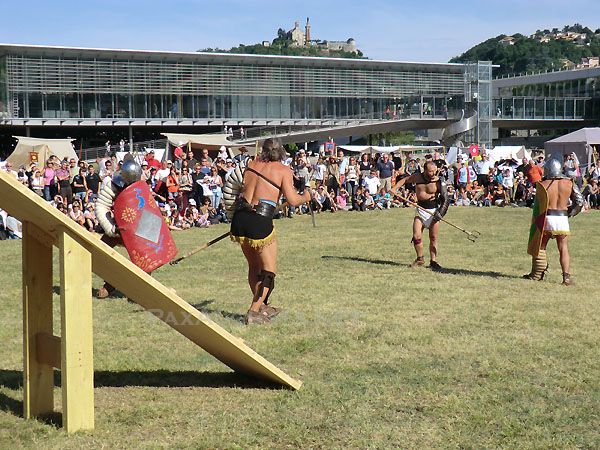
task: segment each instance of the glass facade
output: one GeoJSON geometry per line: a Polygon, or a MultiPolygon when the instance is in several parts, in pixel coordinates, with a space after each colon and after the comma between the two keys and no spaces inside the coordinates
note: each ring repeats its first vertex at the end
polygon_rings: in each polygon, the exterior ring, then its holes
{"type": "MultiPolygon", "coordinates": [[[[535,75],[522,79],[516,78],[513,85],[498,87],[498,98],[494,98],[494,117],[505,119],[593,119],[600,116],[600,77],[585,77],[535,83],[535,75]]],[[[563,72],[570,75],[579,71],[563,72]]]]}
{"type": "Polygon", "coordinates": [[[250,57],[246,55],[170,54],[147,52],[128,52],[94,51],[93,57],[75,49],[61,49],[59,57],[51,51],[6,52],[0,61],[0,83],[6,83],[0,93],[0,101],[14,101],[19,107],[9,111],[12,117],[28,118],[125,119],[221,119],[226,120],[261,119],[319,119],[358,118],[459,117],[464,105],[463,69],[461,65],[394,63],[316,58],[250,57]]]}

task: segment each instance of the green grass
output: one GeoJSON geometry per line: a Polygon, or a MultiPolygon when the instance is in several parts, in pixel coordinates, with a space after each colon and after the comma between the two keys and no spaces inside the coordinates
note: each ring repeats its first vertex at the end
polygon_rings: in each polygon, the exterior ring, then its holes
{"type": "MultiPolygon", "coordinates": [[[[563,287],[555,242],[549,244],[550,273],[542,283],[519,279],[531,268],[526,246],[531,213],[528,209],[452,208],[446,218],[468,229],[479,229],[483,235],[474,245],[455,229],[441,225],[439,261],[447,270],[439,274],[425,268],[409,269],[415,253],[410,242],[413,210],[326,213],[316,216],[317,228],[313,229],[308,215],[276,221],[280,252],[273,303],[286,309],[272,325],[247,327],[240,322],[250,303],[245,261],[238,246],[226,240],[175,266],[162,267],[153,275],[283,370],[305,382],[299,392],[273,388],[235,373],[137,306],[119,296],[94,303],[95,399],[96,430],[69,435],[48,422],[22,419],[22,325],[19,241],[1,242],[3,262],[0,274],[0,442],[2,448],[71,449],[125,448],[290,449],[364,449],[599,448],[600,348],[597,283],[598,211],[591,211],[572,220],[571,252],[574,287],[563,287]]],[[[223,226],[175,233],[182,254],[228,230],[223,226]]],[[[54,403],[60,412],[60,377],[58,371],[54,403]]],[[[59,334],[59,300],[55,294],[55,334],[59,334]]],[[[102,283],[95,277],[94,288],[102,283]]]]}

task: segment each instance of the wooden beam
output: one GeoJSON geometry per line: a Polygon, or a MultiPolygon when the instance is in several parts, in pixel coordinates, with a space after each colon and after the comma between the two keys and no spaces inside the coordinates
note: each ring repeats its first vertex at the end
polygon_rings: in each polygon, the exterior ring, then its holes
{"type": "Polygon", "coordinates": [[[38,362],[46,364],[58,369],[61,369],[61,338],[47,333],[37,333],[36,336],[37,356],[38,362]]]}
{"type": "Polygon", "coordinates": [[[93,360],[93,343],[91,265],[91,254],[63,228],[59,234],[60,274],[61,283],[61,365],[63,420],[63,426],[69,434],[79,430],[92,430],[94,425],[93,360]]]}
{"type": "Polygon", "coordinates": [[[52,334],[53,330],[53,319],[52,298],[53,294],[52,271],[52,246],[45,244],[36,238],[37,233],[34,226],[29,222],[24,222],[22,246],[23,322],[24,397],[23,408],[25,418],[29,418],[52,412],[54,408],[53,399],[54,383],[53,366],[43,362],[35,337],[41,333],[52,334]]]}

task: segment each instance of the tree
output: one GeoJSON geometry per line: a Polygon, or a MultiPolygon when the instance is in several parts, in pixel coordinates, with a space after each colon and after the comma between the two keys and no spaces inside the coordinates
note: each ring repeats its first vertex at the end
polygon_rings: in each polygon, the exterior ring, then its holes
{"type": "Polygon", "coordinates": [[[283,28],[279,28],[277,32],[277,38],[280,39],[286,39],[286,34],[287,34],[283,28]]]}

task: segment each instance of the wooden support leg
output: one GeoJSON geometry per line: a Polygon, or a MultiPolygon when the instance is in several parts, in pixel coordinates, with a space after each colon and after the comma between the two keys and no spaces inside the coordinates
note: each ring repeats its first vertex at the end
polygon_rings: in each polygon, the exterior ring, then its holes
{"type": "Polygon", "coordinates": [[[91,254],[64,230],[59,236],[61,292],[61,367],[63,418],[63,428],[70,433],[80,430],[90,430],[94,428],[93,365],[92,295],[91,274],[91,254]]]}
{"type": "Polygon", "coordinates": [[[52,244],[40,240],[40,234],[36,232],[35,226],[28,222],[23,222],[22,254],[23,312],[24,390],[24,399],[23,410],[25,419],[53,412],[53,396],[54,382],[52,365],[39,361],[44,360],[43,355],[39,355],[36,340],[37,333],[46,333],[51,335],[53,330],[52,289],[52,244]]]}

